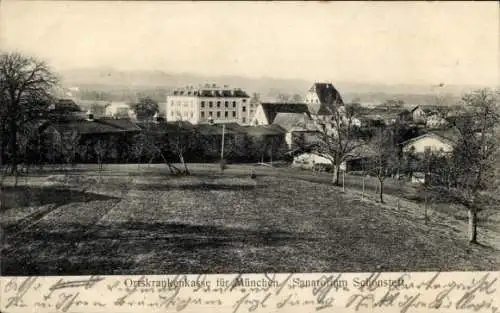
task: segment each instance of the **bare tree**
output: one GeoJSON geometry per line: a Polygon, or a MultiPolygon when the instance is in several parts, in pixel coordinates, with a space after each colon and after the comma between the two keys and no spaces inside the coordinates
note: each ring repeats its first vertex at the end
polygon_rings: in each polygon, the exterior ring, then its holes
{"type": "Polygon", "coordinates": [[[177,121],[179,122],[175,122],[176,126],[177,126],[175,131],[169,134],[170,136],[169,141],[170,145],[169,145],[172,150],[177,154],[182,165],[184,169],[183,174],[186,175],[190,174],[187,164],[184,157],[185,154],[189,149],[192,143],[191,140],[194,139],[190,136],[190,132],[182,127],[182,121],[177,121]]]}
{"type": "Polygon", "coordinates": [[[466,95],[463,99],[464,104],[469,108],[470,113],[467,117],[456,122],[454,126],[459,131],[459,137],[449,163],[451,167],[448,172],[451,178],[445,191],[453,199],[463,205],[468,210],[469,228],[469,243],[477,243],[478,213],[489,206],[492,194],[487,191],[495,188],[494,174],[498,155],[498,128],[500,124],[499,102],[500,98],[499,92],[486,89],[482,89],[466,95]]]}
{"type": "Polygon", "coordinates": [[[61,148],[62,155],[66,164],[73,166],[78,149],[81,137],[78,131],[74,130],[70,130],[61,134],[61,148]]]}
{"type": "Polygon", "coordinates": [[[251,100],[250,98],[250,103],[255,104],[261,103],[260,102],[260,95],[261,94],[253,92],[255,93],[252,94],[251,100]]]}
{"type": "Polygon", "coordinates": [[[96,156],[98,164],[99,184],[101,181],[102,177],[103,161],[106,155],[107,151],[107,140],[100,138],[99,137],[93,146],[94,152],[96,156]]]}
{"type": "Polygon", "coordinates": [[[17,175],[19,159],[19,136],[23,133],[23,129],[28,126],[30,122],[41,117],[48,110],[51,98],[51,91],[57,82],[57,78],[46,63],[23,55],[19,53],[2,53],[0,56],[0,99],[1,103],[0,118],[2,129],[0,148],[1,146],[2,164],[5,150],[8,150],[9,154],[8,160],[10,164],[12,174],[17,175]]]}
{"type": "Polygon", "coordinates": [[[279,92],[281,93],[278,93],[277,97],[276,97],[279,102],[283,102],[284,103],[288,102],[291,98],[289,94],[283,93],[279,92]]]}
{"type": "Polygon", "coordinates": [[[334,166],[333,181],[336,185],[340,185],[340,169],[342,164],[350,159],[359,155],[361,147],[365,144],[364,140],[357,137],[357,134],[354,116],[352,110],[343,106],[329,108],[330,113],[328,120],[324,121],[316,121],[319,125],[320,139],[318,142],[318,151],[325,157],[331,160],[334,166]]]}
{"type": "Polygon", "coordinates": [[[379,184],[379,192],[380,202],[384,203],[383,195],[384,193],[384,181],[398,166],[398,148],[394,145],[391,131],[387,129],[380,129],[372,139],[371,146],[375,152],[375,156],[370,161],[368,167],[368,172],[377,177],[379,184]]]}
{"type": "Polygon", "coordinates": [[[154,124],[147,122],[144,130],[140,133],[134,136],[134,142],[132,146],[133,152],[138,162],[138,168],[140,165],[141,160],[144,156],[147,159],[149,164],[153,162],[153,160],[159,156],[167,166],[172,174],[181,174],[181,170],[180,170],[169,162],[164,152],[168,147],[168,143],[166,138],[164,138],[165,124],[154,124]]]}

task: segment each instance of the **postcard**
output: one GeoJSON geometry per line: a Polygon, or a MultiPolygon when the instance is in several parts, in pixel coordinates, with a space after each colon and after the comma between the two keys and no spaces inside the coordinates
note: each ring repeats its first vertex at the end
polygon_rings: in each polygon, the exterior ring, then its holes
{"type": "Polygon", "coordinates": [[[203,312],[460,312],[500,313],[500,73],[499,8],[495,2],[331,2],[35,1],[3,1],[0,8],[0,312],[203,312]]]}

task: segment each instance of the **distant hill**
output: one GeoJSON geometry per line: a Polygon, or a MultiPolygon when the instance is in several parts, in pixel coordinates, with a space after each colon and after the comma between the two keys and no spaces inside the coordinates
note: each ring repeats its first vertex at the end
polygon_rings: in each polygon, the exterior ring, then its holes
{"type": "MultiPolygon", "coordinates": [[[[228,85],[245,89],[250,94],[255,92],[260,94],[262,99],[271,99],[282,93],[291,95],[296,94],[303,96],[314,82],[301,79],[282,79],[266,77],[254,78],[239,76],[206,76],[186,73],[172,74],[161,71],[123,71],[111,68],[76,69],[60,71],[63,85],[67,87],[77,86],[83,89],[101,91],[114,93],[128,91],[157,90],[167,91],[173,88],[188,85],[195,85],[209,83],[216,83],[220,85],[228,85]]],[[[456,102],[467,91],[479,88],[479,86],[451,86],[447,85],[441,88],[433,86],[391,84],[375,84],[339,82],[331,81],[338,89],[347,103],[355,99],[362,102],[379,103],[395,98],[409,103],[422,104],[435,104],[438,94],[443,105],[449,102],[456,102]]]]}

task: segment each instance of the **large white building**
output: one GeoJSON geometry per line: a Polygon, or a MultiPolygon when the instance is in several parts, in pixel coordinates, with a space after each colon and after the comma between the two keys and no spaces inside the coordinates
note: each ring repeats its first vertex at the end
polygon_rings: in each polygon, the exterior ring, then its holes
{"type": "Polygon", "coordinates": [[[235,122],[244,125],[250,124],[250,119],[253,114],[255,104],[250,103],[250,98],[244,90],[237,88],[231,88],[227,85],[222,87],[212,84],[206,84],[198,86],[189,86],[174,90],[167,96],[165,106],[165,113],[167,121],[187,121],[194,124],[203,123],[212,120],[216,123],[224,123],[235,122]]]}

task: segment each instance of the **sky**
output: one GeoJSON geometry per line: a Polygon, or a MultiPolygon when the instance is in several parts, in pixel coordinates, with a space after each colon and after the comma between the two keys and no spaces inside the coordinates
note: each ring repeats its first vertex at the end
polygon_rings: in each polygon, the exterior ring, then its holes
{"type": "Polygon", "coordinates": [[[17,50],[44,59],[57,69],[108,67],[124,70],[158,70],[170,73],[189,73],[205,75],[233,75],[255,77],[298,78],[317,81],[324,80],[332,81],[398,84],[452,84],[499,85],[500,59],[500,43],[499,8],[497,2],[251,2],[130,2],[78,1],[28,2],[8,0],[0,3],[0,47],[9,51],[17,50]]]}

